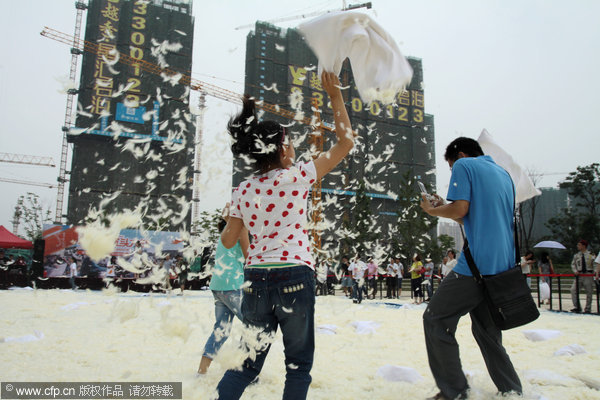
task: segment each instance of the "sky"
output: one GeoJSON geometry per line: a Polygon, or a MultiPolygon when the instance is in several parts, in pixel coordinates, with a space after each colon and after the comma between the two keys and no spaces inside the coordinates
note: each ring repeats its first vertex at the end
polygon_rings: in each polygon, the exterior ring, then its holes
{"type": "MultiPolygon", "coordinates": [[[[538,187],[554,187],[571,171],[599,160],[600,129],[596,123],[600,89],[600,25],[596,22],[600,11],[600,2],[593,0],[510,0],[506,1],[478,0],[425,0],[419,1],[373,0],[373,10],[367,11],[397,42],[404,55],[422,58],[424,73],[425,111],[435,117],[437,180],[438,192],[445,195],[450,172],[443,158],[445,146],[458,135],[476,138],[484,128],[523,167],[541,174],[538,187]]],[[[0,162],[0,178],[55,183],[58,176],[70,59],[69,47],[39,35],[44,25],[72,35],[76,13],[73,0],[31,0],[26,2],[4,2],[0,26],[0,105],[0,152],[52,157],[58,167],[22,166],[0,162]]],[[[192,77],[242,94],[244,78],[245,40],[250,28],[235,30],[238,26],[251,24],[258,20],[269,21],[284,17],[342,8],[342,1],[238,1],[227,0],[218,2],[194,1],[195,25],[192,77]]],[[[209,98],[205,115],[202,152],[203,172],[200,209],[211,210],[222,207],[230,192],[231,155],[227,149],[226,120],[238,110],[236,105],[209,98]]],[[[43,205],[54,213],[56,205],[56,189],[0,182],[0,224],[12,229],[12,217],[18,197],[29,192],[38,193],[43,205]]],[[[283,27],[295,27],[302,19],[276,24],[283,27]]],[[[194,92],[190,103],[197,104],[194,92]]]]}

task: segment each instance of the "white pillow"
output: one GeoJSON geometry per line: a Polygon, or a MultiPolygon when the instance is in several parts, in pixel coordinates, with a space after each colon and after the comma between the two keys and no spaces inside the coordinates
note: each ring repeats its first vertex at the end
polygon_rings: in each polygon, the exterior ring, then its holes
{"type": "Polygon", "coordinates": [[[372,334],[376,333],[376,329],[380,327],[381,325],[382,324],[372,321],[355,321],[349,324],[354,327],[357,334],[372,334]]]}
{"type": "Polygon", "coordinates": [[[416,383],[424,378],[414,369],[409,367],[390,365],[384,365],[378,369],[376,375],[381,377],[387,381],[396,382],[403,382],[416,383]]]}
{"type": "Polygon", "coordinates": [[[585,349],[581,346],[577,344],[572,344],[567,346],[563,347],[555,352],[553,356],[562,356],[566,355],[571,356],[579,354],[583,354],[587,353],[585,349]]]}
{"type": "Polygon", "coordinates": [[[539,329],[537,330],[529,330],[523,331],[523,333],[527,339],[537,342],[538,341],[543,341],[555,338],[563,334],[559,331],[553,330],[549,330],[539,329]]]}

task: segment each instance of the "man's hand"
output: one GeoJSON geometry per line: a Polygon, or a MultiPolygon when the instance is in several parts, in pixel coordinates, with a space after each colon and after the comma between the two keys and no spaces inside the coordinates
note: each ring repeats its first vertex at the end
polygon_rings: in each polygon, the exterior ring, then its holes
{"type": "Polygon", "coordinates": [[[469,207],[469,202],[465,200],[458,200],[445,204],[436,207],[427,199],[426,195],[422,194],[422,200],[420,204],[421,208],[428,214],[432,216],[441,217],[452,219],[462,224],[462,218],[468,213],[469,207]]]}
{"type": "Polygon", "coordinates": [[[422,194],[421,196],[422,198],[420,205],[424,212],[425,211],[427,214],[432,215],[430,211],[436,207],[431,203],[431,202],[426,194],[422,194]]]}
{"type": "Polygon", "coordinates": [[[431,208],[435,208],[446,204],[445,200],[440,196],[439,195],[434,193],[430,195],[426,194],[422,194],[422,199],[421,206],[426,213],[428,211],[423,207],[431,208]],[[429,203],[429,206],[423,204],[425,202],[429,203]]]}
{"type": "Polygon", "coordinates": [[[434,207],[438,207],[442,205],[446,204],[446,202],[442,197],[435,193],[434,192],[431,196],[430,194],[430,202],[433,206],[434,207]]]}

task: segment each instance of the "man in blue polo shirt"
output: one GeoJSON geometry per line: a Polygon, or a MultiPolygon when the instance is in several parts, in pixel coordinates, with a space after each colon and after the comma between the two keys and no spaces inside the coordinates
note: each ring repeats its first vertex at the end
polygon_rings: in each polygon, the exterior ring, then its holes
{"type": "MultiPolygon", "coordinates": [[[[495,275],[515,266],[515,252],[513,234],[514,191],[512,181],[507,172],[496,164],[490,156],[485,156],[478,142],[470,138],[460,137],[451,142],[446,149],[445,157],[452,171],[446,204],[438,195],[431,203],[424,195],[421,205],[424,211],[433,216],[451,218],[464,225],[466,235],[473,258],[482,275],[495,275]]],[[[461,365],[455,334],[459,319],[469,312],[472,322],[472,332],[480,348],[491,378],[501,393],[522,392],[520,380],[502,344],[501,332],[494,323],[479,285],[473,278],[465,257],[462,253],[456,266],[443,281],[431,300],[423,316],[426,345],[430,367],[440,392],[430,399],[447,399],[466,398],[469,387],[461,365]]]]}

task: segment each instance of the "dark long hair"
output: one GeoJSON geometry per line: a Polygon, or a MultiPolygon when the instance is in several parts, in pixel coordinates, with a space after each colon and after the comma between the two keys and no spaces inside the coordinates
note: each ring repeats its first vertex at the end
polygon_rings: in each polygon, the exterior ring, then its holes
{"type": "Polygon", "coordinates": [[[257,171],[263,172],[275,166],[279,165],[280,161],[279,153],[285,140],[286,129],[275,121],[266,121],[258,122],[256,115],[256,105],[254,99],[248,95],[244,95],[243,99],[243,107],[241,113],[231,119],[228,124],[227,128],[233,140],[231,148],[232,152],[235,156],[246,155],[250,157],[254,162],[254,166],[257,171]]]}

